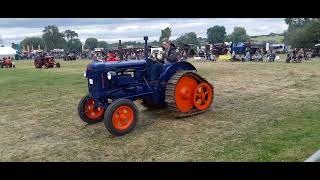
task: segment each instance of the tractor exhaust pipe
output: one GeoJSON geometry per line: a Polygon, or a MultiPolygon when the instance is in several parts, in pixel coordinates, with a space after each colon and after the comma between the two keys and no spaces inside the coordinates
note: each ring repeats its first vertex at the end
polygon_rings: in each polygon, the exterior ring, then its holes
{"type": "Polygon", "coordinates": [[[148,36],[144,36],[145,45],[144,46],[144,55],[146,62],[148,59],[148,41],[147,43],[148,39],[148,36]]]}
{"type": "Polygon", "coordinates": [[[121,40],[119,40],[118,49],[121,62],[123,59],[123,51],[122,47],[121,40]]]}

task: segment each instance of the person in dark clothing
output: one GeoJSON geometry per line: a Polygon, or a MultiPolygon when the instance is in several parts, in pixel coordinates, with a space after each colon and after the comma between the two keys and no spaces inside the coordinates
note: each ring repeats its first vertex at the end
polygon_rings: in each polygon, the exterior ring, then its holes
{"type": "Polygon", "coordinates": [[[164,55],[163,53],[163,57],[165,64],[172,63],[174,63],[178,61],[177,55],[176,48],[169,40],[163,42],[163,46],[165,50],[164,55]]]}

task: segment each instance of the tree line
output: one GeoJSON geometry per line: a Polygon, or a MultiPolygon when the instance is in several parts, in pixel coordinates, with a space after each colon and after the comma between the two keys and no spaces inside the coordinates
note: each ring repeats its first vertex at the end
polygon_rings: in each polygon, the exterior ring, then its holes
{"type": "MultiPolygon", "coordinates": [[[[83,45],[79,38],[78,39],[78,35],[75,31],[69,30],[69,29],[62,32],[60,32],[57,26],[53,25],[48,25],[50,26],[46,26],[42,32],[42,36],[40,37],[27,37],[23,40],[20,42],[20,46],[25,47],[29,46],[29,48],[33,47],[34,49],[38,49],[39,46],[40,48],[41,49],[51,50],[54,49],[59,49],[74,50],[81,51],[83,45]]],[[[93,49],[97,47],[104,48],[108,48],[109,44],[105,41],[99,41],[95,38],[87,38],[85,42],[84,48],[93,50],[93,49]]]]}
{"type": "MultiPolygon", "coordinates": [[[[27,37],[21,41],[20,46],[25,47],[29,46],[29,48],[33,47],[35,49],[39,49],[37,48],[49,50],[56,49],[76,50],[82,51],[82,43],[78,37],[78,34],[74,31],[69,29],[62,32],[61,33],[56,25],[50,25],[45,27],[42,33],[42,37],[27,37]]],[[[197,37],[196,33],[192,32],[186,33],[172,41],[178,45],[189,44],[193,44],[198,46],[205,41],[207,41],[210,43],[222,43],[227,40],[228,41],[246,41],[250,38],[247,34],[245,28],[239,27],[235,27],[232,33],[228,35],[226,33],[225,26],[213,26],[207,30],[207,38],[197,37]]],[[[114,48],[118,47],[118,43],[110,43],[110,44],[105,41],[100,41],[96,38],[91,37],[86,39],[84,44],[84,48],[92,50],[95,48],[114,48]]],[[[170,39],[172,30],[170,27],[168,27],[161,30],[161,34],[158,41],[156,40],[149,43],[149,45],[153,46],[157,46],[161,44],[165,39],[170,39]]],[[[132,45],[133,46],[143,47],[143,42],[130,41],[126,42],[123,42],[122,45],[124,47],[132,45]]]]}
{"type": "MultiPolygon", "coordinates": [[[[204,42],[207,42],[211,44],[222,43],[227,41],[230,42],[245,42],[250,40],[250,36],[247,33],[244,27],[234,27],[233,31],[232,33],[227,35],[225,26],[217,26],[217,25],[207,29],[207,38],[197,37],[196,33],[194,32],[185,33],[185,34],[179,37],[175,40],[172,42],[178,45],[189,44],[193,44],[199,46],[204,42]]],[[[171,28],[168,27],[162,30],[161,31],[161,35],[159,39],[160,43],[167,39],[169,39],[171,35],[171,28]]]]}
{"type": "Polygon", "coordinates": [[[320,18],[285,18],[285,22],[288,26],[288,30],[284,32],[284,39],[285,43],[290,45],[295,48],[310,48],[314,46],[315,44],[320,43],[320,18]]]}

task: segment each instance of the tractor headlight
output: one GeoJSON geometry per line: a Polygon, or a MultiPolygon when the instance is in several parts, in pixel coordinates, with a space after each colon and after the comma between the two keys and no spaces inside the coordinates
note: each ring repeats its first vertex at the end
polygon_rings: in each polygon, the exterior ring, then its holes
{"type": "Polygon", "coordinates": [[[110,72],[107,73],[107,77],[110,81],[112,77],[112,76],[110,72]]]}
{"type": "Polygon", "coordinates": [[[91,84],[93,84],[93,79],[89,79],[89,84],[93,85],[91,84]]]}
{"type": "Polygon", "coordinates": [[[112,71],[110,71],[107,73],[107,77],[110,81],[112,78],[112,77],[116,75],[116,73],[112,71]]]}

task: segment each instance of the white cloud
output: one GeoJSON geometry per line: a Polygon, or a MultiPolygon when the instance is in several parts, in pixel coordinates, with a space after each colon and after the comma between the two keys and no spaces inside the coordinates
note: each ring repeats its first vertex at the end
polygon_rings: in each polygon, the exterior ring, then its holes
{"type": "Polygon", "coordinates": [[[100,40],[104,40],[108,42],[118,42],[118,40],[127,41],[142,41],[143,36],[148,35],[150,40],[158,40],[161,30],[166,27],[172,27],[172,40],[188,32],[195,32],[197,36],[206,37],[206,29],[215,25],[225,26],[227,33],[231,33],[235,26],[245,27],[249,35],[257,35],[273,33],[281,33],[288,28],[283,19],[279,18],[262,18],[258,19],[252,18],[191,18],[175,19],[171,18],[167,19],[161,18],[150,19],[144,18],[135,18],[101,19],[91,19],[87,18],[81,19],[72,19],[68,18],[60,19],[56,18],[50,19],[37,18],[39,19],[22,18],[16,19],[0,18],[0,34],[5,44],[9,45],[13,42],[19,42],[26,37],[33,36],[41,36],[44,25],[43,22],[47,25],[52,24],[56,24],[61,31],[68,29],[74,30],[78,33],[80,40],[84,42],[87,37],[95,37],[100,40]]]}

